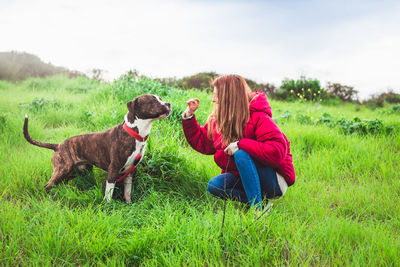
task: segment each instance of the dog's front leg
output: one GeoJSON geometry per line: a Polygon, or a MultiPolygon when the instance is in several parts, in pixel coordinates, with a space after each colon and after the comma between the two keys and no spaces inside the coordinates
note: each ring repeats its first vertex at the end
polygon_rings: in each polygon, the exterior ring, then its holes
{"type": "Polygon", "coordinates": [[[106,200],[108,203],[111,202],[112,197],[115,186],[115,183],[109,183],[107,180],[106,186],[104,200],[106,200]]]}
{"type": "Polygon", "coordinates": [[[124,198],[127,204],[132,202],[131,199],[132,181],[132,176],[130,173],[124,180],[124,198]]]}
{"type": "Polygon", "coordinates": [[[109,203],[110,202],[111,202],[112,197],[115,186],[116,181],[118,173],[119,172],[109,171],[108,174],[106,186],[104,199],[109,203]]]}

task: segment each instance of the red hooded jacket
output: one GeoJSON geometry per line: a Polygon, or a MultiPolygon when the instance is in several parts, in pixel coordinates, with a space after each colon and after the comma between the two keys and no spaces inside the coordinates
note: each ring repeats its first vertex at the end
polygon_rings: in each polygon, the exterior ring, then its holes
{"type": "MultiPolygon", "coordinates": [[[[243,138],[238,142],[238,147],[246,152],[255,159],[266,166],[273,168],[283,177],[290,187],[295,181],[295,174],[290,151],[290,144],[286,137],[272,119],[271,107],[264,92],[257,91],[250,104],[250,118],[244,129],[243,138]]],[[[227,147],[221,143],[222,136],[216,130],[214,126],[213,141],[207,137],[207,124],[203,126],[199,125],[194,115],[192,119],[182,120],[183,131],[187,140],[193,149],[201,153],[208,155],[214,154],[214,159],[217,165],[222,169],[222,173],[227,172],[239,175],[233,156],[229,156],[223,151],[227,147]]]]}

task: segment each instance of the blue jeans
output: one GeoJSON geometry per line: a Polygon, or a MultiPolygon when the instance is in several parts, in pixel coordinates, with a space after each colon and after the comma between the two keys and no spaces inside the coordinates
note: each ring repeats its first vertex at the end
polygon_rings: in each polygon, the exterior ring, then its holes
{"type": "Polygon", "coordinates": [[[224,173],[213,178],[209,181],[207,189],[212,195],[225,199],[228,198],[240,201],[246,203],[259,209],[262,209],[262,197],[273,198],[279,196],[283,196],[279,186],[275,169],[263,165],[251,157],[248,153],[243,150],[238,150],[234,155],[236,165],[239,171],[240,177],[231,173],[224,173]]]}

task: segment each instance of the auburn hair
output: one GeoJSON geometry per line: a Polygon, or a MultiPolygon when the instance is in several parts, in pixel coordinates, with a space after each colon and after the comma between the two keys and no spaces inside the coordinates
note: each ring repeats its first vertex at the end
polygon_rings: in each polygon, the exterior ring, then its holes
{"type": "Polygon", "coordinates": [[[207,134],[210,139],[213,139],[213,133],[215,125],[218,133],[222,134],[222,142],[224,145],[228,145],[232,142],[240,140],[243,136],[243,131],[245,126],[249,120],[250,116],[249,104],[250,100],[249,98],[251,91],[244,78],[239,75],[232,74],[230,75],[220,76],[214,80],[211,84],[216,89],[215,93],[218,101],[215,103],[213,111],[208,118],[207,122],[208,124],[208,132],[207,134]]]}

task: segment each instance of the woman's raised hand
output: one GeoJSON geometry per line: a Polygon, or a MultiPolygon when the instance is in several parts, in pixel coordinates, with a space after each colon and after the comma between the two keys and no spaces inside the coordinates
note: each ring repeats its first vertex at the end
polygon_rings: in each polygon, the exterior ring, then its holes
{"type": "Polygon", "coordinates": [[[188,104],[187,108],[184,113],[185,117],[189,117],[194,114],[194,112],[198,109],[200,100],[195,98],[192,98],[185,102],[188,104]]]}

